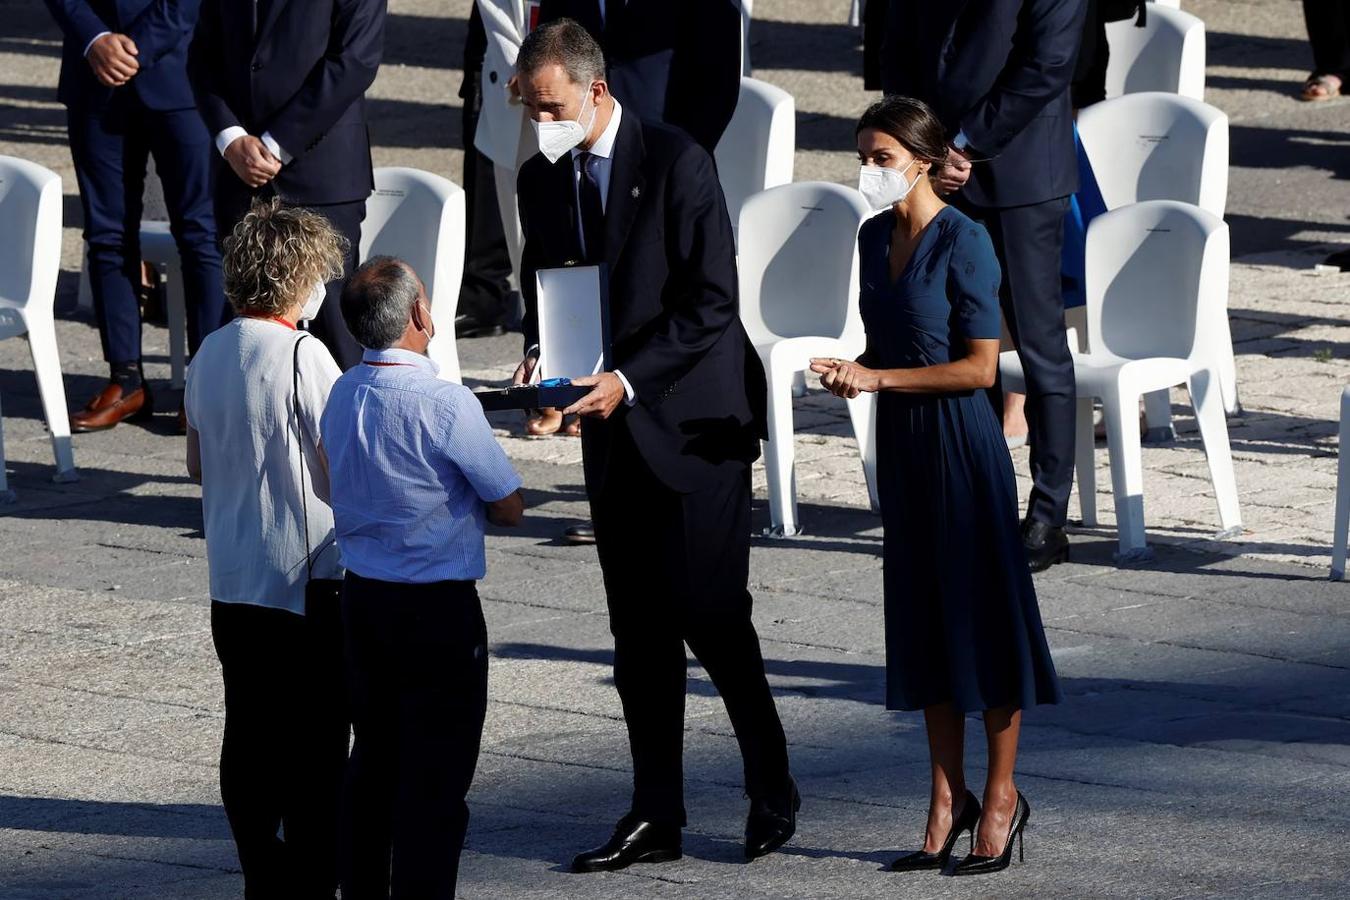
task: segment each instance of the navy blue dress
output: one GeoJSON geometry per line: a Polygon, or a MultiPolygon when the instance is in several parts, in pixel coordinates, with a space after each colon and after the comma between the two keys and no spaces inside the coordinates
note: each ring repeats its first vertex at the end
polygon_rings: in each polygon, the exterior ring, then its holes
{"type": "MultiPolygon", "coordinates": [[[[1061,696],[1021,539],[1014,471],[998,418],[983,390],[944,394],[879,393],[877,416],[878,480],[884,528],[884,578],[888,708],[909,710],[948,702],[964,712],[1058,702],[1061,696]]],[[[889,210],[865,222],[860,232],[861,308],[874,368],[928,367],[962,358],[966,340],[1000,338],[999,266],[986,230],[952,207],[944,207],[929,225],[899,279],[891,282],[888,258],[896,214],[889,210]]]]}

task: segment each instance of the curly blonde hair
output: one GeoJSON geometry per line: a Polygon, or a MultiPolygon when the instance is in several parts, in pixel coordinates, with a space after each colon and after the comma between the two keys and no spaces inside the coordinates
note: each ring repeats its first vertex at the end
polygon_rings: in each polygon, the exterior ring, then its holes
{"type": "Polygon", "coordinates": [[[277,198],[269,200],[255,200],[250,209],[224,241],[223,272],[225,294],[237,314],[280,315],[297,303],[304,301],[315,282],[329,282],[341,277],[348,241],[335,231],[322,215],[302,208],[286,206],[277,198]]]}

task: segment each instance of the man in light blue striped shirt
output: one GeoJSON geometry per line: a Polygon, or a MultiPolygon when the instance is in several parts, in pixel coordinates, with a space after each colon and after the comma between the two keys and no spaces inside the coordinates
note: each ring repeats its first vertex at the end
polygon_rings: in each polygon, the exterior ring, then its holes
{"type": "Polygon", "coordinates": [[[348,282],[340,301],[347,326],[364,349],[363,360],[335,382],[320,426],[331,479],[336,539],[347,571],[342,600],[355,739],[348,778],[350,850],[341,879],[346,896],[452,896],[468,817],[465,799],[476,765],[486,708],[487,650],[485,626],[474,582],[485,574],[484,522],[512,526],[524,515],[520,479],[493,436],[479,403],[465,387],[437,379],[437,367],[425,354],[434,332],[424,286],[405,262],[382,256],[365,263],[348,282]]]}

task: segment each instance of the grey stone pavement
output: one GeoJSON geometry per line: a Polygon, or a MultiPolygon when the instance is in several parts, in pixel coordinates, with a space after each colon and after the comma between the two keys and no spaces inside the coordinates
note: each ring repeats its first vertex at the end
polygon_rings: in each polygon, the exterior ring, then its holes
{"type": "MultiPolygon", "coordinates": [[[[751,558],[757,622],[805,799],[798,836],[784,851],[748,866],[741,862],[742,800],[734,736],[704,672],[691,662],[686,745],[690,823],[683,862],[588,878],[564,873],[572,853],[604,838],[626,802],[629,771],[595,553],[558,544],[559,528],[587,516],[575,441],[525,439],[510,418],[495,421],[528,486],[530,516],[522,530],[489,536],[490,577],[481,585],[493,646],[491,700],[460,887],[462,897],[1350,897],[1350,587],[1325,581],[1334,483],[1336,398],[1350,368],[1345,276],[1315,277],[1310,266],[1350,231],[1350,105],[1300,105],[1290,98],[1308,63],[1298,5],[1288,0],[1186,0],[1209,23],[1209,99],[1232,116],[1233,320],[1246,416],[1230,421],[1247,533],[1222,543],[1185,392],[1174,394],[1180,439],[1145,448],[1147,517],[1158,558],[1129,570],[1113,567],[1110,527],[1075,534],[1075,561],[1036,579],[1067,703],[1027,712],[1018,782],[1034,807],[1025,864],[976,882],[882,872],[892,852],[916,845],[926,804],[926,752],[920,718],[884,712],[879,520],[867,512],[857,462],[841,409],[817,390],[800,403],[798,444],[804,536],[756,542],[751,558]]],[[[207,620],[206,564],[197,488],[187,480],[164,389],[156,422],[76,439],[80,483],[57,486],[25,346],[0,342],[7,466],[18,501],[0,511],[0,898],[238,897],[243,887],[216,786],[222,698],[207,620]]],[[[758,0],[752,51],[758,74],[798,97],[798,179],[852,180],[851,122],[864,105],[856,33],[844,26],[847,0],[758,0]]],[[[394,0],[384,69],[372,93],[377,164],[401,163],[459,176],[457,67],[467,1],[394,0]]],[[[79,211],[56,93],[58,39],[41,3],[0,0],[0,152],[33,158],[61,173],[66,183],[66,256],[59,307],[71,309],[79,255],[79,211]]],[[[66,311],[57,325],[70,404],[83,403],[103,372],[91,319],[66,311]]],[[[506,337],[461,345],[466,377],[473,385],[504,377],[516,343],[506,337]]],[[[146,328],[151,376],[167,379],[165,331],[146,328]]],[[[970,779],[982,783],[984,753],[971,719],[970,779]]],[[[755,516],[767,523],[760,475],[755,516]]]]}

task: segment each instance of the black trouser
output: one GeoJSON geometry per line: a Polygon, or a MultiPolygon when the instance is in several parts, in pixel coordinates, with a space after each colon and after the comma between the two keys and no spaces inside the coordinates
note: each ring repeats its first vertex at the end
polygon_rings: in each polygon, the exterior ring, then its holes
{"type": "Polygon", "coordinates": [[[344,900],[376,898],[452,898],[469,815],[465,800],[476,766],[487,703],[487,650],[485,625],[474,582],[449,581],[424,584],[402,584],[363,578],[348,572],[342,600],[355,738],[348,774],[344,830],[348,839],[342,883],[344,900]]]}
{"type": "Polygon", "coordinates": [[[742,753],[746,791],[751,797],[775,800],[785,797],[788,780],[788,757],[785,737],[765,675],[758,637],[751,619],[752,599],[747,587],[751,527],[749,471],[690,494],[676,493],[657,480],[640,457],[624,427],[615,427],[604,486],[591,504],[615,647],[614,675],[628,728],[634,773],[633,814],[660,824],[684,825],[682,761],[687,660],[685,642],[707,672],[724,701],[742,753]]]}
{"type": "Polygon", "coordinates": [[[220,764],[221,796],[238,850],[248,900],[334,897],[337,884],[338,812],[350,732],[345,703],[340,612],[336,606],[301,616],[281,609],[213,601],[211,608],[212,635],[223,673],[226,717],[220,764]],[[285,841],[278,838],[278,827],[284,828],[285,841]]]}
{"type": "Polygon", "coordinates": [[[493,162],[474,147],[474,137],[481,107],[480,73],[469,73],[462,115],[464,152],[463,175],[467,219],[463,278],[456,314],[470,316],[484,324],[510,325],[515,311],[509,283],[512,268],[497,196],[493,162]]]}
{"type": "MultiPolygon", "coordinates": [[[[309,330],[324,343],[341,369],[345,371],[360,363],[363,351],[348,330],[341,313],[340,298],[343,287],[358,265],[362,223],[366,212],[364,199],[350,202],[315,205],[297,204],[324,216],[338,233],[347,240],[347,248],[343,263],[344,276],[326,285],[326,297],[318,316],[310,325],[309,330]]],[[[219,224],[222,243],[247,212],[254,197],[269,198],[275,193],[269,184],[256,191],[251,191],[241,183],[227,165],[218,174],[219,180],[234,179],[229,183],[218,184],[215,201],[216,219],[219,224]]]]}
{"type": "Polygon", "coordinates": [[[204,337],[230,319],[221,286],[221,263],[211,201],[211,138],[196,109],[150,110],[133,91],[117,91],[106,106],[96,111],[71,109],[68,114],[69,139],[84,216],[90,286],[105,359],[111,363],[138,363],[141,358],[141,321],[138,295],[142,277],[140,244],[142,197],[148,160],[153,156],[163,187],[172,232],[179,252],[185,294],[189,352],[195,352],[204,337]]]}
{"type": "MultiPolygon", "coordinates": [[[[1026,416],[1028,421],[1032,486],[1026,516],[1061,528],[1065,523],[1073,476],[1076,402],[1073,360],[1067,343],[1061,282],[1063,223],[1069,198],[1060,198],[1031,205],[997,210],[961,203],[964,212],[986,225],[1003,272],[1000,295],[1003,314],[1020,359],[1027,384],[1026,416]]],[[[1001,409],[1001,394],[996,388],[992,398],[1001,409]]]]}
{"type": "Polygon", "coordinates": [[[1314,71],[1319,74],[1333,74],[1343,77],[1350,75],[1350,3],[1345,0],[1303,0],[1303,10],[1314,62],[1314,71]]]}

